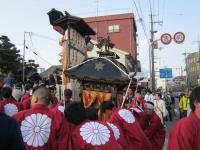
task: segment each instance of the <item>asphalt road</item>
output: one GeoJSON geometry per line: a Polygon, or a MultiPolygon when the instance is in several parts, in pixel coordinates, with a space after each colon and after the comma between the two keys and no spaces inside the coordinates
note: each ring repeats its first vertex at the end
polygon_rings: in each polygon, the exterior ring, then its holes
{"type": "MultiPolygon", "coordinates": [[[[163,150],[167,150],[168,138],[168,137],[170,133],[171,129],[176,122],[178,119],[179,121],[179,114],[176,113],[176,116],[173,115],[173,121],[168,121],[164,122],[166,123],[166,134],[165,143],[163,149],[163,150]]],[[[175,107],[178,111],[178,99],[175,99],[175,103],[176,101],[175,105],[176,103],[175,107]]]]}

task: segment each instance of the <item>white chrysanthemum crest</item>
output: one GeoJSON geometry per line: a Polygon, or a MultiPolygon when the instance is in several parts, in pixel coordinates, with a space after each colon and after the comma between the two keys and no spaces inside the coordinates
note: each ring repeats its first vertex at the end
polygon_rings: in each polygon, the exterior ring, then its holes
{"type": "Polygon", "coordinates": [[[110,132],[108,128],[104,125],[100,123],[96,122],[94,122],[90,121],[92,122],[88,122],[82,125],[80,129],[80,134],[84,141],[90,144],[95,145],[102,145],[106,144],[109,140],[110,136],[110,132]]]}
{"type": "Polygon", "coordinates": [[[11,103],[7,103],[9,104],[4,105],[4,113],[7,115],[12,117],[12,116],[18,112],[18,109],[16,105],[11,103]]]}
{"type": "Polygon", "coordinates": [[[64,108],[65,110],[64,106],[60,106],[62,105],[58,106],[58,110],[63,113],[64,113],[64,108]]]}
{"type": "Polygon", "coordinates": [[[118,128],[113,124],[111,123],[107,123],[113,131],[115,139],[118,140],[120,137],[120,132],[118,128]]]}
{"type": "Polygon", "coordinates": [[[127,123],[134,123],[135,121],[135,119],[133,115],[130,111],[125,109],[122,109],[118,111],[119,116],[124,119],[127,123]]]}
{"type": "Polygon", "coordinates": [[[36,113],[38,114],[32,114],[28,116],[22,121],[21,126],[21,130],[23,139],[25,143],[29,146],[37,147],[42,146],[44,146],[48,141],[50,133],[51,123],[51,118],[44,114],[36,113]]]}

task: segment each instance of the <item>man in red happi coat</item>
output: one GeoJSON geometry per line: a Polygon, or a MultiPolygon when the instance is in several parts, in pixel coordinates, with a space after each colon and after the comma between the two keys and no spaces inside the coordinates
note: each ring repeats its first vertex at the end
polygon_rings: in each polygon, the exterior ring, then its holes
{"type": "Polygon", "coordinates": [[[49,88],[51,97],[50,95],[50,101],[49,108],[51,109],[55,108],[58,104],[58,101],[59,103],[57,96],[56,98],[56,93],[57,91],[55,86],[53,85],[49,86],[49,88]]]}
{"type": "Polygon", "coordinates": [[[0,112],[2,112],[9,116],[11,116],[11,117],[18,112],[22,110],[22,106],[16,101],[15,100],[12,96],[12,89],[9,87],[4,87],[1,89],[2,93],[3,101],[0,102],[0,112]]]}
{"type": "Polygon", "coordinates": [[[165,132],[164,125],[162,124],[160,119],[154,111],[154,105],[151,101],[147,101],[145,104],[144,108],[144,112],[141,113],[139,121],[142,128],[144,132],[149,139],[151,143],[152,146],[151,147],[152,150],[162,150],[164,144],[165,138],[165,132]]]}
{"type": "Polygon", "coordinates": [[[21,104],[23,105],[23,109],[26,110],[26,109],[30,109],[31,105],[31,98],[30,91],[32,87],[31,84],[26,84],[25,87],[25,92],[21,99],[21,104]]]}
{"type": "Polygon", "coordinates": [[[16,114],[14,117],[17,121],[19,123],[24,143],[25,143],[26,149],[27,150],[67,150],[68,140],[69,142],[68,137],[69,129],[68,125],[64,120],[61,122],[56,120],[56,116],[49,110],[48,105],[50,101],[49,98],[50,94],[49,90],[45,87],[43,86],[39,86],[34,89],[31,101],[31,109],[25,110],[16,114]]]}
{"type": "Polygon", "coordinates": [[[177,122],[173,128],[170,134],[168,142],[168,150],[200,150],[200,86],[198,87],[196,87],[192,92],[190,96],[190,104],[192,112],[191,112],[189,116],[182,119],[177,122]]]}
{"type": "Polygon", "coordinates": [[[65,113],[65,115],[69,122],[70,122],[75,125],[71,135],[72,143],[72,150],[123,150],[121,146],[118,143],[115,138],[111,128],[109,126],[102,122],[98,121],[90,121],[86,119],[85,110],[82,103],[80,102],[72,102],[66,106],[65,113]]]}
{"type": "Polygon", "coordinates": [[[147,150],[149,147],[150,149],[150,143],[148,139],[142,130],[140,126],[136,120],[134,116],[130,111],[126,109],[122,109],[113,111],[112,110],[114,107],[115,106],[111,107],[111,104],[109,106],[108,103],[113,103],[111,101],[110,102],[106,102],[102,103],[101,108],[100,106],[101,111],[105,112],[106,115],[109,116],[108,122],[109,122],[120,127],[121,128],[126,140],[128,146],[127,150],[147,150]]]}
{"type": "MultiPolygon", "coordinates": [[[[105,125],[109,127],[113,131],[115,139],[118,143],[124,150],[128,149],[128,145],[125,138],[124,134],[122,130],[119,126],[109,122],[103,122],[104,124],[105,125]]],[[[94,121],[98,120],[98,111],[99,111],[98,109],[93,107],[90,107],[86,109],[86,115],[87,119],[88,119],[92,121],[94,121]]],[[[108,105],[106,106],[104,104],[104,108],[100,108],[103,109],[106,107],[108,107],[109,104],[112,107],[115,105],[112,103],[107,103],[108,105]]]]}
{"type": "Polygon", "coordinates": [[[49,108],[53,111],[52,112],[59,114],[63,117],[64,115],[64,111],[65,107],[68,103],[72,102],[71,99],[72,95],[72,91],[69,89],[65,89],[64,92],[64,99],[58,102],[57,106],[53,107],[54,108],[49,108]]]}

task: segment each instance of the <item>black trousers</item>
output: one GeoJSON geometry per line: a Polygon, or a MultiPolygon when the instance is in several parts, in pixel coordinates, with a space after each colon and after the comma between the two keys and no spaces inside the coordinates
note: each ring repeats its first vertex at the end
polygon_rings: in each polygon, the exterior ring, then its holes
{"type": "Polygon", "coordinates": [[[166,108],[168,112],[170,121],[172,121],[172,115],[171,108],[172,107],[168,106],[166,108]]]}

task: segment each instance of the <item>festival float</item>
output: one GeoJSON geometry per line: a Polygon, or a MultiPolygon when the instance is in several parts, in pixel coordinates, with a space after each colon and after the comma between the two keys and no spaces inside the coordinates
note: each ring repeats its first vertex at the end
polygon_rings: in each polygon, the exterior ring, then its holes
{"type": "Polygon", "coordinates": [[[114,52],[109,51],[115,46],[111,42],[109,36],[105,37],[99,37],[96,45],[99,49],[98,53],[99,57],[87,58],[87,53],[88,49],[92,49],[91,42],[89,36],[91,35],[95,35],[95,33],[91,27],[81,18],[70,15],[68,12],[65,12],[65,16],[62,12],[53,9],[47,14],[49,15],[50,23],[56,31],[60,33],[62,36],[59,43],[62,47],[61,57],[62,57],[61,64],[62,62],[63,78],[63,88],[70,87],[73,92],[73,100],[82,100],[84,104],[85,108],[98,105],[99,106],[103,102],[112,100],[119,108],[123,103],[123,97],[127,92],[125,94],[122,90],[127,89],[127,86],[133,86],[136,84],[137,80],[133,78],[135,74],[130,75],[124,65],[116,60],[120,57],[114,52]]]}

